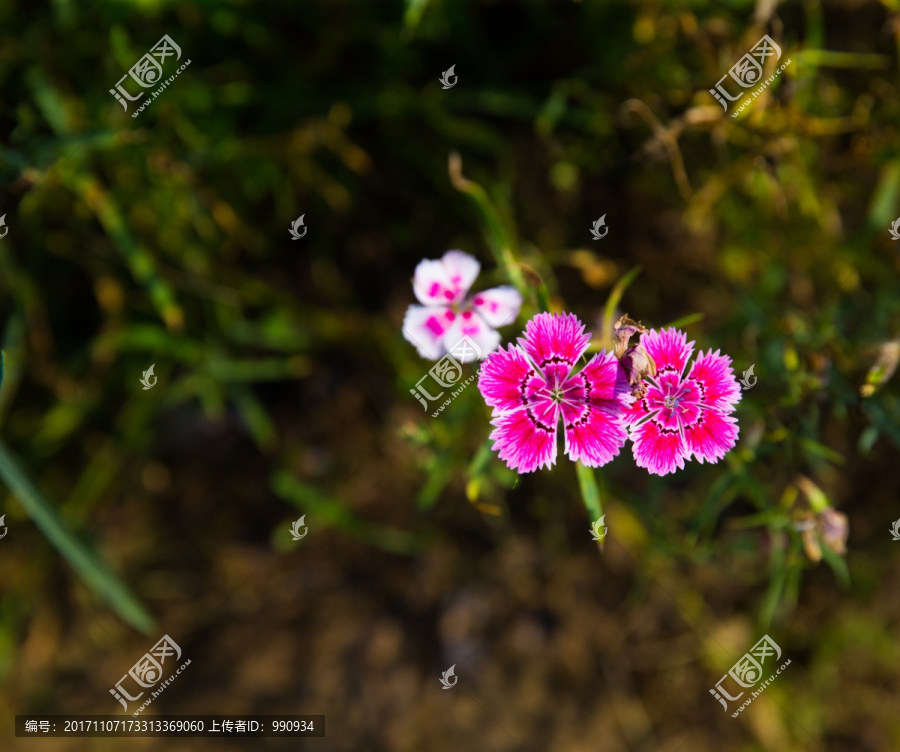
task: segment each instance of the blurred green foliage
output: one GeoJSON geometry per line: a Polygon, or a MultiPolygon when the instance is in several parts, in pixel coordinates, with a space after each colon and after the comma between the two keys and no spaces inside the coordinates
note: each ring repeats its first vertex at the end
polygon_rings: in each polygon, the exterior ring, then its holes
{"type": "MultiPolygon", "coordinates": [[[[900,335],[899,254],[886,229],[900,211],[900,109],[898,3],[867,4],[865,13],[821,3],[540,2],[509,3],[408,0],[390,3],[54,5],[6,11],[0,70],[3,85],[2,204],[10,231],[0,243],[0,308],[7,367],[0,398],[5,444],[0,450],[0,476],[10,492],[3,507],[17,525],[30,518],[40,530],[25,534],[37,568],[59,566],[47,545],[64,555],[83,582],[130,624],[144,630],[169,603],[139,594],[155,558],[127,515],[142,509],[156,546],[174,516],[206,552],[238,515],[265,545],[298,508],[339,534],[394,554],[417,555],[447,532],[456,516],[473,514],[491,535],[529,515],[544,524],[561,517],[586,536],[584,518],[606,511],[611,534],[635,557],[639,590],[655,578],[673,589],[687,619],[710,620],[700,592],[682,582],[681,570],[725,584],[714,614],[748,613],[762,630],[791,619],[811,563],[795,524],[799,513],[840,507],[851,519],[847,559],[822,550],[838,584],[876,576],[887,560],[885,530],[895,505],[900,418],[894,349],[900,335]],[[651,328],[678,322],[701,347],[731,355],[738,375],[753,364],[759,382],[739,404],[740,444],[722,461],[658,479],[636,469],[627,453],[596,474],[565,466],[519,479],[488,449],[489,411],[471,386],[437,420],[422,414],[408,390],[430,367],[399,334],[415,263],[458,247],[481,258],[480,288],[511,281],[527,298],[521,319],[501,333],[512,341],[534,311],[561,308],[580,315],[603,347],[615,317],[625,311],[651,328]],[[735,120],[707,92],[766,30],[793,62],[775,84],[735,120]],[[135,120],[107,92],[162,34],[170,34],[193,64],[135,120]],[[151,392],[139,389],[138,376],[153,362],[160,382],[151,392]],[[589,243],[588,227],[606,213],[609,237],[589,243]],[[310,231],[293,243],[286,227],[303,212],[310,231]],[[444,92],[437,77],[453,63],[460,83],[444,92]],[[853,566],[862,547],[875,551],[876,563],[853,566]],[[208,484],[216,505],[187,492],[208,484]],[[220,513],[222,529],[196,530],[220,513]]],[[[28,591],[11,591],[3,632],[14,633],[28,616],[28,591]]]]}

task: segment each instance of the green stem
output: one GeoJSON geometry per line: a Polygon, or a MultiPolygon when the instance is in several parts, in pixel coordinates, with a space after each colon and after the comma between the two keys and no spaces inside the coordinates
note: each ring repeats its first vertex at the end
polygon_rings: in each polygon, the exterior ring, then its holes
{"type": "Polygon", "coordinates": [[[592,522],[598,520],[603,514],[601,501],[598,487],[594,476],[593,469],[585,466],[580,461],[575,463],[582,500],[592,522]]]}
{"type": "MultiPolygon", "coordinates": [[[[504,226],[499,214],[482,186],[462,175],[461,159],[458,153],[454,152],[449,155],[448,170],[452,186],[472,199],[487,231],[488,243],[498,265],[505,269],[510,280],[524,298],[528,296],[529,290],[523,271],[513,251],[511,235],[504,226]]],[[[545,309],[549,309],[549,300],[545,309]]]]}

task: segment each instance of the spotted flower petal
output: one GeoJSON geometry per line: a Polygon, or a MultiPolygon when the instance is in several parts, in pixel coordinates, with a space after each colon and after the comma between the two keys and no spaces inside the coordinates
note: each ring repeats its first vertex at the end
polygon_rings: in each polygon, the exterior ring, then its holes
{"type": "Polygon", "coordinates": [[[503,286],[475,293],[472,298],[473,309],[492,327],[500,327],[514,322],[518,315],[522,302],[521,294],[512,286],[503,286]]]}
{"type": "Polygon", "coordinates": [[[403,337],[416,347],[421,357],[431,360],[438,360],[446,351],[444,343],[446,335],[456,317],[449,306],[423,306],[411,305],[407,309],[402,326],[403,337]]]}
{"type": "Polygon", "coordinates": [[[464,297],[476,278],[481,267],[476,259],[461,251],[447,251],[441,260],[423,260],[417,265],[413,280],[414,293],[421,303],[428,306],[435,305],[459,303],[464,297]]]}
{"type": "Polygon", "coordinates": [[[492,328],[476,313],[472,311],[464,311],[457,315],[445,335],[444,342],[447,351],[452,353],[460,362],[470,362],[480,359],[496,350],[500,342],[500,334],[492,328]],[[468,343],[463,338],[468,338],[468,343]]]}

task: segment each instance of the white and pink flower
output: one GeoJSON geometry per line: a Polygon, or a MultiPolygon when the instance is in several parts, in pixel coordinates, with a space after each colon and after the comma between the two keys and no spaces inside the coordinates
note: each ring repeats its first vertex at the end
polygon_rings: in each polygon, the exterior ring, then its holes
{"type": "Polygon", "coordinates": [[[566,452],[570,459],[591,467],[603,466],[617,455],[628,437],[624,417],[632,400],[626,373],[612,353],[602,352],[593,356],[579,373],[573,373],[577,362],[586,351],[591,335],[584,332],[584,326],[573,314],[540,313],[527,323],[524,336],[505,350],[501,349],[486,359],[480,373],[478,385],[488,405],[493,408],[493,448],[510,468],[520,473],[530,473],[541,467],[549,468],[556,462],[559,423],[562,418],[566,452]]]}
{"type": "MultiPolygon", "coordinates": [[[[404,338],[416,347],[422,357],[431,360],[438,360],[466,336],[477,345],[483,357],[496,350],[500,342],[500,336],[495,328],[513,323],[518,315],[522,302],[521,294],[514,288],[507,285],[468,295],[469,290],[480,272],[480,263],[468,254],[458,250],[450,250],[439,260],[423,260],[417,265],[413,280],[414,292],[421,305],[412,305],[407,309],[402,326],[404,338]]],[[[474,361],[477,356],[472,350],[459,356],[462,362],[474,361]]]]}
{"type": "Polygon", "coordinates": [[[741,390],[731,367],[731,359],[717,351],[700,351],[688,371],[688,363],[693,353],[694,342],[688,343],[684,332],[672,328],[661,331],[650,331],[643,334],[640,342],[655,363],[657,373],[652,377],[644,377],[648,387],[642,397],[635,401],[625,418],[633,445],[633,454],[638,465],[657,475],[665,475],[684,468],[685,460],[716,463],[735,446],[739,431],[737,420],[731,415],[741,398],[741,390]]]}

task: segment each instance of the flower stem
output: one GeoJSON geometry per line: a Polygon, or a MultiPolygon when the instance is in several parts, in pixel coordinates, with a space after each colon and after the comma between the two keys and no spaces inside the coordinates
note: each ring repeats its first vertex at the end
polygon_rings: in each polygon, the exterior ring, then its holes
{"type": "Polygon", "coordinates": [[[523,271],[513,251],[512,237],[504,225],[499,213],[492,203],[483,187],[462,175],[462,165],[460,155],[453,151],[448,158],[448,171],[451,183],[457,190],[468,195],[475,205],[480,215],[486,231],[489,246],[498,265],[506,270],[509,279],[525,299],[529,292],[523,271]]]}
{"type": "Polygon", "coordinates": [[[592,522],[603,516],[602,505],[598,488],[592,468],[585,466],[578,460],[575,464],[577,474],[583,503],[592,522]]]}

